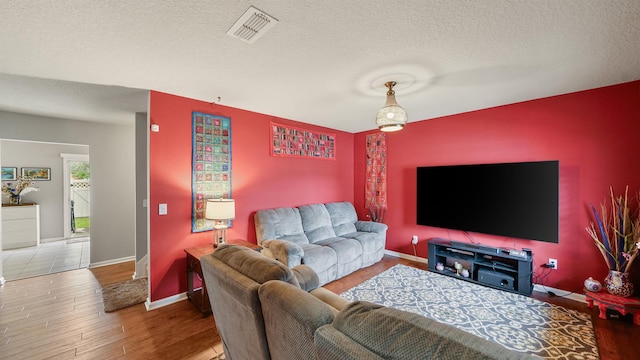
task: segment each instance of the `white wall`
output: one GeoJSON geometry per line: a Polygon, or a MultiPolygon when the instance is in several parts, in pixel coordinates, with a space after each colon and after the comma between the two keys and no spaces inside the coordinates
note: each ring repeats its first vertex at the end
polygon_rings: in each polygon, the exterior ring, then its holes
{"type": "MultiPolygon", "coordinates": [[[[63,163],[60,153],[89,154],[89,147],[85,145],[74,145],[26,141],[0,140],[0,147],[2,147],[2,156],[0,160],[3,167],[17,167],[19,176],[21,167],[46,167],[50,169],[51,181],[34,181],[40,191],[27,194],[23,198],[23,202],[37,202],[40,206],[41,241],[62,239],[64,235],[63,211],[64,207],[63,190],[63,163]]],[[[9,197],[3,196],[2,203],[8,203],[9,197]]]]}
{"type": "Polygon", "coordinates": [[[0,139],[13,139],[90,145],[90,154],[92,189],[91,228],[91,264],[108,262],[135,256],[135,135],[134,128],[135,114],[131,114],[131,123],[127,125],[114,125],[27,115],[0,111],[0,139]]]}

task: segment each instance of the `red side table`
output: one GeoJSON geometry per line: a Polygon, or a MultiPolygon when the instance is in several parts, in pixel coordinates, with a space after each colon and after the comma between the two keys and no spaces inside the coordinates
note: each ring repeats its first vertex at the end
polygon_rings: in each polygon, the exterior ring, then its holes
{"type": "Polygon", "coordinates": [[[587,305],[589,308],[593,308],[594,304],[599,308],[599,318],[606,319],[606,309],[613,309],[621,313],[622,315],[633,314],[633,323],[640,326],[640,298],[634,297],[621,297],[613,295],[605,291],[597,292],[593,292],[585,290],[587,305]]]}

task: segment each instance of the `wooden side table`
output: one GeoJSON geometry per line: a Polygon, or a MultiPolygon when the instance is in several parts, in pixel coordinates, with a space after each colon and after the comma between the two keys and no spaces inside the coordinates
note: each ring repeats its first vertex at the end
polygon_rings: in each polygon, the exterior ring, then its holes
{"type": "Polygon", "coordinates": [[[613,295],[605,291],[597,292],[593,292],[585,290],[586,301],[589,308],[593,308],[594,304],[599,308],[599,318],[606,319],[606,309],[613,309],[621,313],[622,315],[633,314],[633,323],[640,326],[640,299],[636,297],[621,297],[613,295]]]}
{"type": "MultiPolygon", "coordinates": [[[[204,279],[200,261],[201,257],[213,253],[215,249],[214,249],[212,244],[209,245],[189,248],[184,250],[186,254],[187,289],[187,297],[203,314],[203,316],[208,316],[211,312],[211,308],[208,293],[204,279]],[[200,279],[202,286],[199,288],[194,289],[194,275],[200,279]]],[[[260,248],[259,246],[244,240],[235,239],[227,241],[229,244],[240,245],[256,250],[260,248]]]]}

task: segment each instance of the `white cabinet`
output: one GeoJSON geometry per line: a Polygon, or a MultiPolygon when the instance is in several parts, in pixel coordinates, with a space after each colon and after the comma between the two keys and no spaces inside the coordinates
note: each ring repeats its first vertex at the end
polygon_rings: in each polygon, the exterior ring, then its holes
{"type": "Polygon", "coordinates": [[[33,204],[34,205],[2,206],[2,249],[6,250],[25,247],[36,246],[40,244],[40,228],[39,205],[33,204]]]}

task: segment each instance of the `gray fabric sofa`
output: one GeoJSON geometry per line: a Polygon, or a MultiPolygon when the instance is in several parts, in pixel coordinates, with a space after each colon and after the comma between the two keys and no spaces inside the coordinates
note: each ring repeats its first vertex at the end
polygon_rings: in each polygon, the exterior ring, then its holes
{"type": "Polygon", "coordinates": [[[334,202],[325,204],[314,204],[291,208],[281,208],[258,210],[254,217],[258,244],[263,247],[263,254],[268,257],[279,260],[290,268],[302,264],[309,266],[316,272],[322,285],[351,273],[361,268],[369,266],[381,260],[385,249],[387,225],[370,221],[359,221],[354,207],[350,202],[334,202]]]}
{"type": "Polygon", "coordinates": [[[290,269],[279,262],[265,257],[250,249],[226,244],[219,247],[213,254],[204,256],[201,260],[204,277],[207,285],[215,322],[222,340],[226,358],[231,360],[260,359],[294,360],[301,359],[437,359],[441,360],[490,359],[530,359],[534,357],[515,352],[466,332],[417,315],[364,302],[349,302],[323,288],[316,288],[318,281],[317,275],[308,267],[303,265],[290,269]]]}

